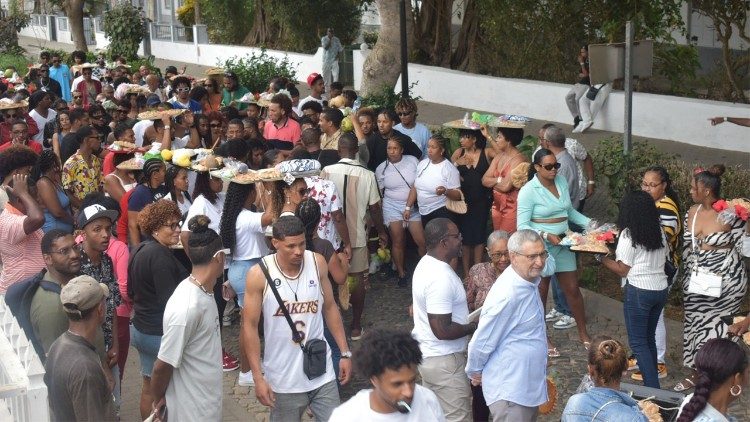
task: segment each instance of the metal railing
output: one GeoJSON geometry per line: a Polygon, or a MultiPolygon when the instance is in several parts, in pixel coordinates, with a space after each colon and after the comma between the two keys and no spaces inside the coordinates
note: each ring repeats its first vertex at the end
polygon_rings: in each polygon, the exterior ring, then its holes
{"type": "Polygon", "coordinates": [[[151,25],[151,38],[155,40],[174,41],[188,42],[190,39],[188,34],[192,35],[192,28],[187,28],[180,25],[153,23],[151,25]]]}
{"type": "Polygon", "coordinates": [[[4,302],[0,299],[0,420],[6,420],[5,416],[10,415],[10,420],[21,422],[34,422],[39,421],[46,422],[50,420],[47,386],[44,382],[44,369],[34,348],[4,302]]]}

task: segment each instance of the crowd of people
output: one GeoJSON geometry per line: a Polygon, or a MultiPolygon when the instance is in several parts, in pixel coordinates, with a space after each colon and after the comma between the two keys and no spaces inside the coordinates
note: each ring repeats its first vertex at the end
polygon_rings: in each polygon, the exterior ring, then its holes
{"type": "MultiPolygon", "coordinates": [[[[750,381],[747,354],[726,336],[747,333],[750,317],[731,326],[722,317],[739,314],[748,285],[742,256],[750,256],[750,226],[743,218],[719,219],[723,166],[695,170],[690,192],[694,205],[681,210],[668,171],[658,165],[644,170],[640,191],[625,194],[617,222],[619,236],[614,253],[595,255],[602,266],[622,279],[628,347],[607,336],[590,336],[578,276],[581,259],[563,240],[572,233],[597,229],[599,223],[581,213],[597,187],[592,158],[581,144],[552,123],[541,127],[538,147],[529,158],[517,148],[524,137],[523,123],[458,121],[460,146],[452,152],[449,141],[418,121],[417,102],[401,98],[393,109],[357,108],[357,94],[331,79],[331,67],[306,77],[311,94],[302,100],[296,84],[281,77],[270,79],[266,93],[249,93],[235,73],[215,69],[193,77],[169,65],[162,74],[145,67],[132,71],[125,62],[88,64],[77,52],[69,69],[56,54],[44,52],[26,77],[35,90],[17,89],[10,95],[0,85],[0,260],[0,291],[45,364],[53,420],[116,420],[122,401],[121,384],[131,346],[138,352],[142,382],[138,411],[143,420],[222,420],[222,372],[239,370],[238,385],[251,387],[274,421],[299,420],[307,410],[318,420],[362,420],[533,421],[549,398],[547,366],[561,355],[547,333],[547,322],[560,331],[574,327],[587,354],[592,387],[568,399],[562,420],[648,420],[633,398],[618,390],[623,372],[655,389],[667,374],[664,308],[671,285],[680,278],[685,300],[683,365],[696,372],[673,388],[690,393],[679,420],[719,420],[750,381]],[[392,254],[393,289],[411,289],[413,331],[363,329],[366,297],[379,250],[392,254]],[[222,160],[180,163],[177,156],[189,149],[243,165],[243,172],[271,175],[249,184],[218,173],[222,160]],[[339,390],[355,371],[372,385],[341,404],[339,390]],[[240,338],[229,338],[222,330],[240,310],[240,338]],[[720,279],[710,292],[695,287],[712,276],[720,279]],[[239,357],[223,349],[226,344],[239,344],[239,357]],[[351,322],[346,328],[340,312],[351,308],[351,322]],[[667,269],[681,265],[688,270],[677,276],[667,269]],[[545,309],[551,287],[554,309],[545,309]]],[[[322,45],[335,39],[331,30],[322,45]]]]}

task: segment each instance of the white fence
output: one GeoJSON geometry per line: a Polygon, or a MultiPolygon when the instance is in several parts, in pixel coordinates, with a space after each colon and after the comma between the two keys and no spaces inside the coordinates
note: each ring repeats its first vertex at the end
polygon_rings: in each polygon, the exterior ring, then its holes
{"type": "Polygon", "coordinates": [[[50,420],[47,389],[43,379],[44,369],[33,347],[5,304],[4,300],[0,299],[0,421],[31,422],[45,422],[50,420]]]}
{"type": "MultiPolygon", "coordinates": [[[[414,93],[426,101],[476,110],[524,115],[538,120],[571,123],[572,119],[564,101],[569,85],[536,81],[485,76],[437,67],[409,64],[410,82],[417,82],[414,93]]],[[[749,152],[750,131],[746,128],[727,123],[714,127],[710,126],[707,119],[716,116],[750,117],[750,105],[641,93],[635,93],[633,99],[633,135],[670,140],[695,145],[742,152],[749,152]]],[[[157,58],[207,66],[216,66],[219,62],[231,57],[260,53],[260,49],[251,47],[213,44],[196,41],[205,39],[205,27],[186,28],[178,25],[151,24],[150,53],[157,58]],[[190,31],[194,41],[187,41],[190,31]]],[[[623,92],[613,92],[595,120],[594,128],[622,133],[624,117],[623,92]]],[[[323,49],[319,48],[315,55],[271,50],[265,50],[268,55],[279,58],[287,57],[295,67],[299,78],[304,81],[309,73],[321,71],[323,49]]],[[[32,17],[32,25],[22,30],[20,34],[50,40],[51,29],[40,24],[47,16],[32,17]]],[[[369,51],[353,50],[353,73],[354,89],[360,89],[363,65],[369,51]]],[[[106,48],[106,40],[95,25],[96,48],[106,48]]],[[[69,33],[61,32],[58,26],[56,35],[59,42],[69,42],[69,33]]],[[[400,91],[400,82],[395,88],[400,91]]]]}

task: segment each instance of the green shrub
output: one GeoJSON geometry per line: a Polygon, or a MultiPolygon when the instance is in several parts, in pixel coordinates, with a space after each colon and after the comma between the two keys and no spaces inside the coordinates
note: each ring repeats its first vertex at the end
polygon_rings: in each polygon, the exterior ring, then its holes
{"type": "Polygon", "coordinates": [[[20,76],[25,76],[27,67],[32,63],[28,58],[24,56],[19,54],[9,53],[0,53],[0,71],[3,71],[11,66],[14,67],[20,76]]]}
{"type": "Polygon", "coordinates": [[[109,54],[112,59],[122,56],[129,60],[136,58],[139,45],[143,38],[147,33],[145,22],[141,16],[141,9],[132,5],[128,2],[119,2],[103,16],[103,28],[106,36],[110,41],[108,49],[109,54]]]}
{"type": "MultiPolygon", "coordinates": [[[[619,203],[625,193],[634,190],[640,189],[640,184],[644,170],[648,167],[656,165],[661,165],[667,170],[673,183],[673,187],[679,199],[678,204],[683,213],[693,204],[690,195],[690,186],[696,164],[683,161],[677,155],[660,152],[654,147],[644,142],[635,142],[631,154],[623,155],[622,139],[618,137],[611,137],[603,140],[590,152],[593,159],[598,182],[602,185],[608,186],[609,196],[608,212],[613,216],[617,216],[619,203]]],[[[739,165],[727,167],[722,179],[722,190],[721,195],[725,198],[750,197],[750,187],[747,182],[750,178],[750,170],[739,165]]],[[[699,163],[702,167],[709,168],[713,163],[699,163]]]]}
{"type": "MultiPolygon", "coordinates": [[[[403,97],[401,92],[396,93],[392,87],[384,86],[383,87],[375,91],[370,95],[361,98],[360,100],[363,107],[369,107],[377,110],[385,108],[386,109],[395,110],[395,104],[403,97]]],[[[421,99],[421,97],[412,95],[413,88],[419,83],[414,81],[408,88],[410,97],[415,100],[421,99]]]]}
{"type": "Polygon", "coordinates": [[[269,82],[274,76],[285,77],[292,81],[297,80],[295,64],[289,61],[288,56],[286,56],[282,59],[278,59],[268,55],[264,48],[259,55],[254,54],[243,57],[235,56],[224,61],[222,64],[221,60],[218,65],[228,71],[236,72],[240,85],[244,86],[254,93],[262,92],[266,90],[269,82]]]}

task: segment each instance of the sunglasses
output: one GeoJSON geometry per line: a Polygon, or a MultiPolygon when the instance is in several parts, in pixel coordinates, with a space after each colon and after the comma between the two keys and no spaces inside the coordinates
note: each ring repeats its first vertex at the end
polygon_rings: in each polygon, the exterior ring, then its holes
{"type": "Polygon", "coordinates": [[[210,124],[210,127],[213,128],[218,128],[222,127],[222,124],[214,123],[215,124],[210,124]]]}
{"type": "Polygon", "coordinates": [[[20,115],[16,114],[4,114],[4,117],[10,119],[14,119],[18,117],[20,115]]]}
{"type": "Polygon", "coordinates": [[[223,253],[226,257],[226,255],[230,255],[231,252],[229,248],[219,249],[212,257],[214,258],[216,257],[221,253],[223,253]]]}
{"type": "Polygon", "coordinates": [[[77,96],[73,96],[73,99],[80,99],[83,97],[79,95],[77,96]]]}
{"type": "Polygon", "coordinates": [[[188,92],[191,90],[188,88],[184,88],[185,87],[181,88],[178,88],[174,91],[179,92],[188,92]]]}
{"type": "Polygon", "coordinates": [[[553,164],[539,165],[543,168],[548,171],[550,171],[554,169],[556,170],[560,168],[561,166],[560,162],[553,164]]]}

